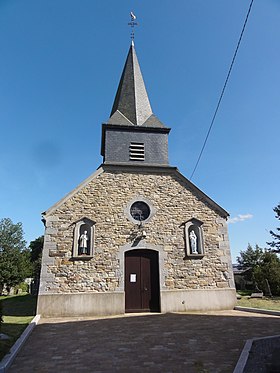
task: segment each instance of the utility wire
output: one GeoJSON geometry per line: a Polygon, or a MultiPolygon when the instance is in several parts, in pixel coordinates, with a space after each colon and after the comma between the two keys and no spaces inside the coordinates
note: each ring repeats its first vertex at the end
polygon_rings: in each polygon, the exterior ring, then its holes
{"type": "Polygon", "coordinates": [[[205,139],[201,150],[197,161],[193,171],[190,177],[190,181],[191,180],[197,168],[204,150],[213,125],[218,111],[228,82],[231,73],[237,54],[240,45],[245,29],[254,0],[251,0],[251,1],[246,17],[240,36],[237,45],[227,76],[224,85],[219,99],[209,128],[205,139]]]}

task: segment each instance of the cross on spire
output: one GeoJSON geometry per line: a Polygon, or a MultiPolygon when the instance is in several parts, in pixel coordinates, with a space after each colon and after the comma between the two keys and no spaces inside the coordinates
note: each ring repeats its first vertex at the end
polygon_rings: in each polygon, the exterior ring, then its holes
{"type": "Polygon", "coordinates": [[[131,28],[131,39],[133,42],[134,38],[134,27],[139,25],[137,24],[139,23],[135,22],[136,18],[135,14],[131,11],[130,14],[131,20],[128,24],[131,28]]]}

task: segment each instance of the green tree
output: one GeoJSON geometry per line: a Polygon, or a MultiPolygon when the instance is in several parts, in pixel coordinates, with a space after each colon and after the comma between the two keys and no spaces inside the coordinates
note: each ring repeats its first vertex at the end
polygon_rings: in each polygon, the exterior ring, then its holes
{"type": "Polygon", "coordinates": [[[243,277],[247,284],[246,286],[252,287],[253,286],[258,285],[255,283],[254,274],[254,270],[261,262],[263,254],[264,253],[262,248],[260,248],[257,244],[254,249],[249,243],[248,246],[246,250],[240,252],[240,256],[237,257],[238,268],[240,269],[247,270],[247,271],[243,273],[243,277]]]}
{"type": "Polygon", "coordinates": [[[26,276],[28,272],[27,266],[28,262],[28,255],[25,251],[26,242],[23,237],[23,233],[22,224],[18,223],[14,224],[11,219],[5,218],[0,220],[0,294],[2,290],[5,283],[9,287],[15,286],[20,283],[26,276]]]}
{"type": "MultiPolygon", "coordinates": [[[[280,253],[280,236],[279,232],[278,234],[274,232],[271,229],[270,233],[274,240],[271,242],[267,242],[267,244],[271,247],[273,252],[280,253]]],[[[280,219],[280,202],[273,210],[276,214],[275,218],[276,217],[279,221],[280,219]]],[[[280,227],[279,227],[275,229],[278,230],[276,231],[280,232],[280,227]]]]}
{"type": "Polygon", "coordinates": [[[246,250],[245,251],[241,251],[240,254],[237,258],[238,265],[240,269],[245,269],[250,268],[252,269],[259,265],[261,262],[263,254],[264,253],[262,248],[261,248],[257,245],[255,246],[255,250],[249,243],[248,246],[246,250]]]}
{"type": "Polygon", "coordinates": [[[30,259],[32,263],[33,276],[35,279],[39,279],[40,275],[41,265],[42,252],[44,240],[44,236],[41,236],[30,242],[29,248],[30,250],[30,259]]]}
{"type": "Polygon", "coordinates": [[[26,246],[26,242],[23,237],[23,232],[22,223],[18,223],[14,224],[10,218],[4,218],[0,220],[0,248],[3,250],[7,249],[12,248],[18,249],[20,251],[24,250],[26,246]]]}
{"type": "Polygon", "coordinates": [[[268,289],[267,282],[268,281],[271,291],[272,295],[280,295],[280,260],[277,255],[278,254],[268,251],[263,254],[260,264],[254,268],[253,273],[254,278],[258,285],[264,293],[268,293],[268,289]]]}
{"type": "Polygon", "coordinates": [[[24,269],[23,270],[24,278],[31,277],[33,277],[33,266],[31,260],[31,254],[29,249],[27,248],[25,248],[25,249],[21,251],[21,257],[23,264],[24,269]]]}

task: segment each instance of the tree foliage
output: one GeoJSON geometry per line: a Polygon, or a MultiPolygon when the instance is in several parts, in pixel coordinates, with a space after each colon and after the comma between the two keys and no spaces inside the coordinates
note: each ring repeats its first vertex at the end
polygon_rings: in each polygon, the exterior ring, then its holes
{"type": "Polygon", "coordinates": [[[257,245],[255,246],[255,250],[249,243],[248,246],[246,250],[240,252],[240,256],[238,257],[237,258],[238,265],[240,269],[245,269],[250,268],[252,269],[259,265],[262,259],[263,253],[263,249],[261,248],[257,245]]]}
{"type": "MultiPolygon", "coordinates": [[[[280,231],[280,227],[276,228],[276,229],[279,233],[276,233],[271,230],[270,233],[274,240],[271,242],[266,243],[271,247],[273,252],[280,253],[280,231]]],[[[275,218],[276,217],[279,221],[280,219],[280,202],[273,210],[276,214],[275,218]]]]}
{"type": "Polygon", "coordinates": [[[22,224],[18,223],[14,224],[10,218],[5,218],[0,220],[0,293],[5,283],[9,287],[15,286],[20,283],[29,273],[28,262],[29,264],[28,253],[25,249],[26,242],[23,237],[23,233],[22,224]]]}
{"type": "Polygon", "coordinates": [[[263,254],[263,256],[260,265],[255,268],[253,273],[255,281],[258,283],[259,288],[261,288],[265,294],[269,293],[268,288],[267,281],[268,281],[272,295],[280,295],[280,260],[276,253],[268,251],[263,254]]]}
{"type": "Polygon", "coordinates": [[[277,255],[277,254],[267,250],[264,250],[257,245],[253,248],[249,243],[248,247],[245,251],[241,251],[239,257],[237,257],[237,261],[240,269],[246,269],[250,268],[251,270],[249,273],[250,278],[247,279],[254,282],[265,294],[269,294],[267,282],[269,283],[270,288],[273,295],[280,295],[280,260],[277,255]]]}
{"type": "Polygon", "coordinates": [[[30,257],[32,265],[33,272],[33,276],[35,279],[39,279],[40,275],[41,264],[42,252],[44,240],[44,236],[41,236],[30,242],[29,248],[30,250],[30,257]]]}
{"type": "Polygon", "coordinates": [[[21,251],[26,247],[26,242],[23,237],[23,232],[22,223],[18,222],[20,223],[13,224],[12,220],[8,218],[4,218],[0,220],[0,250],[4,250],[13,248],[18,250],[21,251]]]}

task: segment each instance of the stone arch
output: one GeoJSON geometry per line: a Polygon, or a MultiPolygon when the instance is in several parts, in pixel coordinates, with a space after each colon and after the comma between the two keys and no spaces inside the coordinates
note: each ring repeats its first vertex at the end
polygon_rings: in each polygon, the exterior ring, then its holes
{"type": "Polygon", "coordinates": [[[158,257],[159,252],[155,250],[145,249],[133,249],[125,252],[125,312],[160,312],[160,298],[159,275],[159,264],[158,257]]]}
{"type": "Polygon", "coordinates": [[[167,257],[166,253],[163,246],[157,246],[146,243],[143,239],[135,245],[134,243],[129,243],[121,247],[120,248],[118,253],[117,258],[119,262],[119,268],[117,272],[117,275],[119,279],[119,286],[116,291],[120,291],[124,292],[125,270],[125,253],[129,251],[138,249],[147,250],[158,251],[159,275],[159,283],[160,291],[165,288],[165,280],[167,276],[167,271],[164,264],[167,257]]]}
{"type": "Polygon", "coordinates": [[[75,224],[74,222],[73,243],[73,257],[76,258],[90,258],[93,256],[94,246],[95,226],[95,222],[85,217],[76,222],[75,224]],[[86,230],[87,234],[87,245],[84,251],[85,252],[81,252],[81,249],[79,245],[80,238],[81,236],[86,230]]]}
{"type": "Polygon", "coordinates": [[[185,243],[186,257],[195,258],[202,258],[204,255],[204,246],[203,233],[202,228],[203,222],[195,218],[191,219],[185,223],[185,243]],[[192,231],[196,238],[196,250],[194,251],[192,247],[191,238],[192,231]]]}

